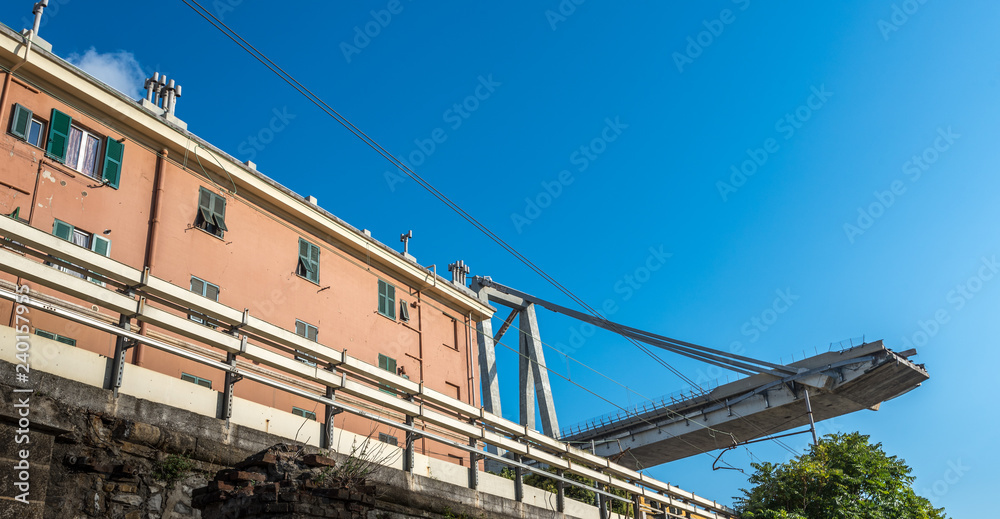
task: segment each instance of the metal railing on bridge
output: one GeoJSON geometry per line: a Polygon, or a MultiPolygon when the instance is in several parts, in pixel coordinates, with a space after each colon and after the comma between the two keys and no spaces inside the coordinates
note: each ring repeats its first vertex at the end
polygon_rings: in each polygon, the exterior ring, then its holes
{"type": "MultiPolygon", "coordinates": [[[[407,432],[403,467],[412,470],[413,443],[418,437],[470,453],[469,487],[477,488],[478,461],[488,458],[515,468],[515,495],[522,499],[521,485],[524,472],[538,473],[565,485],[582,487],[599,495],[604,516],[608,500],[653,502],[700,517],[731,518],[736,513],[722,505],[541,434],[348,355],[347,351],[325,346],[236,309],[221,304],[126,265],[9,218],[0,218],[0,235],[8,239],[0,249],[0,267],[2,271],[121,315],[118,325],[48,302],[28,300],[25,305],[117,336],[112,385],[120,388],[126,349],[139,343],[226,372],[223,417],[231,416],[232,385],[241,377],[326,405],[328,415],[344,411],[407,432]],[[228,358],[222,362],[131,331],[132,318],[225,352],[228,358]],[[323,396],[236,366],[239,357],[328,388],[323,396]],[[353,406],[335,398],[338,392],[405,416],[402,422],[353,406]],[[219,328],[207,327],[186,317],[192,311],[219,323],[219,328]],[[80,277],[44,264],[54,262],[87,275],[80,277]],[[565,476],[568,472],[595,481],[593,488],[565,476]],[[449,432],[450,437],[421,430],[417,422],[449,432]],[[294,359],[296,352],[316,358],[315,367],[294,359]],[[493,445],[508,452],[508,458],[485,450],[484,445],[493,445]],[[402,397],[381,391],[387,385],[393,386],[402,397]],[[630,493],[631,499],[615,494],[615,490],[630,493]],[[93,283],[87,277],[99,279],[104,285],[93,283]],[[453,437],[468,438],[467,442],[455,441],[453,437]]],[[[19,300],[17,292],[0,288],[0,298],[19,300]]]]}

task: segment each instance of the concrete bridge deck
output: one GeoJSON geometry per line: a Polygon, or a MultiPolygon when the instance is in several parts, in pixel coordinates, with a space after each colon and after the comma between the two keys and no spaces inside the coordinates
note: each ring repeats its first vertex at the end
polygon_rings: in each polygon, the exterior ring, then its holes
{"type": "Polygon", "coordinates": [[[877,410],[880,404],[913,390],[930,377],[923,366],[912,363],[907,358],[884,347],[881,340],[842,351],[825,353],[787,365],[799,372],[790,376],[759,374],[718,387],[707,394],[600,424],[596,424],[562,435],[561,441],[595,441],[596,454],[618,460],[620,464],[634,468],[646,468],[732,445],[735,440],[740,442],[775,434],[808,424],[804,394],[808,390],[816,422],[866,409],[877,410]]]}

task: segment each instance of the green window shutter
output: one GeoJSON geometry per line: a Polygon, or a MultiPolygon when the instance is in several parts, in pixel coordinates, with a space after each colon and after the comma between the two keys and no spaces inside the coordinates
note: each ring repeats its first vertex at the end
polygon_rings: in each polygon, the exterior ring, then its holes
{"type": "Polygon", "coordinates": [[[53,229],[52,233],[56,236],[67,241],[72,241],[72,236],[74,227],[66,223],[59,220],[55,220],[53,225],[53,229]]]}
{"type": "MultiPolygon", "coordinates": [[[[396,360],[388,357],[380,353],[378,359],[380,368],[392,373],[395,374],[397,369],[396,360]]],[[[390,394],[396,395],[395,388],[392,384],[380,384],[380,390],[390,394]]]]}
{"type": "MultiPolygon", "coordinates": [[[[111,241],[103,237],[94,235],[91,244],[91,250],[105,257],[109,257],[111,241]]],[[[87,277],[92,282],[105,286],[104,282],[95,278],[87,277]]]]}
{"type": "Polygon", "coordinates": [[[214,216],[214,221],[217,227],[224,232],[229,230],[228,229],[225,223],[225,215],[226,199],[218,195],[213,194],[213,207],[212,211],[214,216]]]}
{"type": "Polygon", "coordinates": [[[400,318],[404,321],[408,322],[410,319],[408,308],[408,306],[405,300],[400,300],[400,318]]]}
{"type": "Polygon", "coordinates": [[[313,244],[310,244],[309,258],[311,262],[313,267],[312,272],[314,276],[312,280],[317,283],[319,283],[319,262],[320,250],[318,246],[313,244]]]}
{"type": "Polygon", "coordinates": [[[105,257],[109,257],[110,248],[111,244],[110,240],[100,236],[93,236],[91,249],[95,252],[105,257]]]}
{"type": "Polygon", "coordinates": [[[395,319],[396,317],[396,312],[395,307],[396,303],[395,296],[395,287],[391,285],[387,285],[387,300],[388,317],[395,319]]]}
{"type": "Polygon", "coordinates": [[[19,104],[15,104],[15,108],[11,128],[11,134],[24,140],[27,139],[29,129],[32,116],[32,111],[19,104]]]}
{"type": "Polygon", "coordinates": [[[380,314],[387,315],[387,285],[384,281],[380,280],[378,282],[378,311],[380,314]]]}
{"type": "Polygon", "coordinates": [[[390,372],[394,374],[396,373],[397,365],[396,360],[387,356],[383,354],[379,354],[378,360],[379,364],[379,368],[390,372]]]}
{"type": "Polygon", "coordinates": [[[199,191],[199,211],[202,218],[207,224],[213,224],[212,209],[213,194],[203,187],[199,191]]]}
{"type": "Polygon", "coordinates": [[[304,322],[296,320],[296,334],[305,338],[307,334],[306,330],[306,326],[307,326],[304,322]]]}
{"type": "Polygon", "coordinates": [[[49,339],[54,340],[56,339],[56,335],[52,333],[45,331],[36,329],[35,334],[41,337],[49,339]]]}
{"type": "Polygon", "coordinates": [[[318,328],[311,326],[307,326],[307,338],[315,342],[318,342],[318,328]]]}
{"type": "Polygon", "coordinates": [[[76,346],[76,341],[77,340],[66,337],[61,336],[57,336],[56,341],[72,346],[76,346]]]}
{"type": "Polygon", "coordinates": [[[302,264],[306,272],[306,278],[317,283],[319,282],[319,247],[300,238],[299,241],[299,260],[302,264]]]}
{"type": "Polygon", "coordinates": [[[53,108],[51,116],[46,155],[65,164],[70,130],[72,122],[72,118],[66,114],[53,108]]]}
{"type": "Polygon", "coordinates": [[[118,189],[121,174],[124,149],[124,145],[113,139],[109,136],[106,140],[105,150],[106,150],[102,176],[103,179],[111,188],[118,189]]]}

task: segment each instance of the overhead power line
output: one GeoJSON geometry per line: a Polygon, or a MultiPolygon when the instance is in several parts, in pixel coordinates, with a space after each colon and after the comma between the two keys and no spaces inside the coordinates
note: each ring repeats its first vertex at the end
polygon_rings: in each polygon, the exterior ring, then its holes
{"type": "MultiPolygon", "coordinates": [[[[587,303],[565,286],[445,195],[324,101],[218,18],[196,0],[180,0],[186,5],[285,82],[397,168],[449,208],[554,287],[579,305],[593,316],[602,319],[606,319],[598,310],[587,303]]],[[[698,384],[657,355],[646,346],[620,331],[615,331],[641,351],[693,388],[701,388],[698,384]]],[[[787,450],[794,451],[782,444],[787,450]]]]}
{"type": "MultiPolygon", "coordinates": [[[[189,7],[285,82],[330,116],[401,171],[489,238],[557,289],[596,317],[604,318],[600,312],[588,304],[540,267],[467,212],[379,144],[292,76],[214,15],[196,0],[181,0],[189,7]]],[[[699,387],[693,381],[643,345],[626,336],[627,340],[659,364],[693,387],[699,387]]]]}

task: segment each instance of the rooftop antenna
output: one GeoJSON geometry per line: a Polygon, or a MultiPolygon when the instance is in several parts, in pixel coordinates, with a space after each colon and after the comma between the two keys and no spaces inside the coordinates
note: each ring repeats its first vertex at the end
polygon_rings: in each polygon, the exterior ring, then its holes
{"type": "Polygon", "coordinates": [[[406,233],[401,235],[400,238],[401,242],[403,242],[404,246],[404,250],[403,252],[404,256],[410,256],[408,250],[408,246],[409,242],[413,237],[413,231],[411,230],[406,233]]]}
{"type": "Polygon", "coordinates": [[[33,28],[32,31],[32,37],[37,36],[38,32],[39,32],[41,20],[44,8],[48,6],[48,0],[40,0],[34,4],[33,13],[35,15],[33,28]]]}

